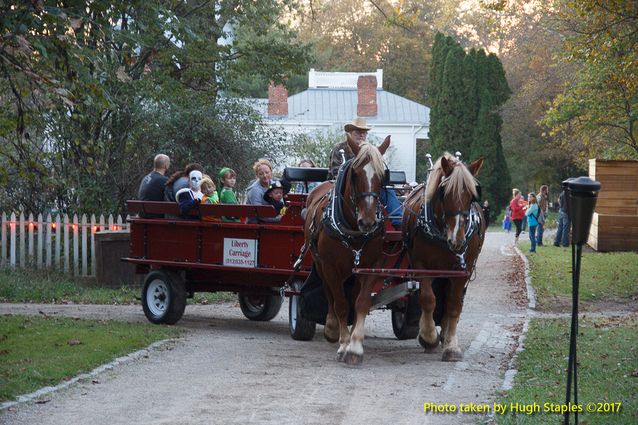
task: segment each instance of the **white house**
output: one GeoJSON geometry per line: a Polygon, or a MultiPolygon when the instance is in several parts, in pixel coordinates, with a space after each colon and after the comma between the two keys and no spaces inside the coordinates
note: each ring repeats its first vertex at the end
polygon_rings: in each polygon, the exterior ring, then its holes
{"type": "Polygon", "coordinates": [[[379,69],[373,73],[337,72],[318,72],[311,68],[309,75],[309,86],[307,90],[289,97],[287,89],[282,86],[269,86],[268,100],[263,99],[261,110],[267,124],[280,127],[290,133],[300,133],[311,134],[321,131],[329,131],[342,130],[344,125],[358,116],[364,117],[372,129],[369,133],[382,141],[388,134],[392,136],[392,145],[394,149],[389,166],[391,170],[405,170],[408,181],[416,180],[415,174],[416,164],[416,148],[417,140],[424,141],[428,138],[429,122],[429,108],[418,103],[383,90],[383,71],[379,69]]]}

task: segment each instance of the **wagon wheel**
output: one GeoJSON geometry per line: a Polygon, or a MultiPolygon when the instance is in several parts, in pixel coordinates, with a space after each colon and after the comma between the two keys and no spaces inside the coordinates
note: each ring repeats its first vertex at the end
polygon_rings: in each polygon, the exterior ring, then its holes
{"type": "Polygon", "coordinates": [[[184,312],[186,304],[186,294],[184,282],[178,274],[163,270],[153,270],[146,276],[142,292],[142,302],[144,313],[148,320],[153,323],[160,324],[175,324],[182,316],[184,312]]]}
{"type": "MultiPolygon", "coordinates": [[[[289,329],[291,337],[295,340],[306,341],[313,339],[315,332],[316,322],[309,320],[302,316],[301,311],[301,304],[302,300],[300,295],[292,295],[289,300],[289,329]]],[[[298,280],[291,283],[294,290],[299,291],[303,283],[302,281],[298,280]]]]}
{"type": "Polygon", "coordinates": [[[245,317],[254,321],[270,321],[279,313],[283,300],[283,295],[247,295],[239,293],[238,297],[241,310],[245,317]]]}
{"type": "Polygon", "coordinates": [[[421,313],[421,309],[418,300],[419,292],[413,292],[404,300],[398,300],[392,304],[391,314],[393,331],[398,340],[415,339],[419,331],[419,321],[421,313]]]}

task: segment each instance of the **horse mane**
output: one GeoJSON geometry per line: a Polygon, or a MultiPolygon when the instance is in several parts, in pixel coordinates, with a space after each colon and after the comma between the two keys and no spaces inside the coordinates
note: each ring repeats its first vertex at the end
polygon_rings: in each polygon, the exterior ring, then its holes
{"type": "Polygon", "coordinates": [[[476,190],[476,180],[465,165],[448,152],[446,152],[435,163],[428,179],[426,187],[426,201],[429,202],[437,195],[439,186],[445,176],[441,165],[441,161],[444,156],[452,167],[453,171],[446,179],[443,185],[445,195],[455,195],[458,199],[464,190],[469,190],[474,198],[478,198],[478,194],[476,190]]]}
{"type": "Polygon", "coordinates": [[[382,155],[376,147],[368,143],[361,143],[359,151],[352,163],[352,167],[361,167],[368,163],[372,165],[375,174],[379,175],[383,175],[385,170],[383,159],[382,155]]]}

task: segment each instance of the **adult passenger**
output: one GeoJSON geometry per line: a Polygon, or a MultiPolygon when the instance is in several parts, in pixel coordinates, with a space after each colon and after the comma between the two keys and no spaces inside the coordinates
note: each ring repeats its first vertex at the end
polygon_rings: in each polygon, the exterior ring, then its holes
{"type": "Polygon", "coordinates": [[[184,170],[178,171],[172,174],[166,183],[164,194],[164,200],[172,202],[177,202],[176,193],[182,189],[189,188],[190,186],[189,176],[192,171],[198,171],[203,174],[203,167],[197,163],[191,163],[186,166],[184,170]]]}
{"type": "MultiPolygon", "coordinates": [[[[297,182],[292,185],[291,193],[300,194],[308,193],[315,188],[318,184],[318,182],[297,182]]],[[[314,168],[315,166],[314,162],[309,159],[302,159],[297,166],[303,168],[314,168]]]]}
{"type": "Polygon", "coordinates": [[[170,160],[168,156],[164,154],[159,154],[155,156],[153,163],[153,170],[142,179],[138,191],[138,199],[144,201],[164,201],[164,188],[168,179],[165,175],[170,165],[170,160]]]}

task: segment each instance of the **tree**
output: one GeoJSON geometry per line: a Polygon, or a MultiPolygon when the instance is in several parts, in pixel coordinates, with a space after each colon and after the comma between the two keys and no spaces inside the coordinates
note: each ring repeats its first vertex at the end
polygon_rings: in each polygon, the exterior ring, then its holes
{"type": "Polygon", "coordinates": [[[501,62],[495,54],[486,55],[484,51],[471,49],[467,54],[460,45],[450,38],[437,34],[433,48],[433,60],[431,74],[430,98],[432,102],[430,132],[431,144],[430,151],[437,157],[445,151],[454,152],[460,151],[467,162],[482,157],[486,160],[480,175],[484,197],[492,202],[493,207],[498,211],[498,206],[507,201],[511,179],[503,152],[501,136],[502,119],[500,115],[500,108],[510,95],[510,91],[501,62]],[[444,66],[440,67],[444,54],[445,58],[444,66]]]}
{"type": "Polygon", "coordinates": [[[0,178],[8,187],[2,201],[4,208],[17,208],[21,205],[34,211],[52,207],[81,212],[94,210],[121,211],[127,198],[134,196],[138,179],[150,166],[150,158],[159,151],[173,154],[174,165],[191,158],[203,162],[211,172],[223,164],[237,167],[241,177],[249,175],[242,167],[258,155],[281,148],[282,137],[259,126],[260,117],[248,106],[221,96],[244,72],[261,76],[268,80],[281,81],[305,68],[309,58],[307,47],[296,42],[293,34],[279,18],[292,1],[238,0],[218,3],[121,1],[101,2],[73,0],[65,3],[38,1],[0,7],[0,95],[9,107],[0,112],[0,178]],[[228,154],[238,155],[234,164],[227,164],[228,154]],[[243,64],[251,62],[250,70],[243,64]]]}
{"type": "Polygon", "coordinates": [[[582,160],[593,155],[611,159],[638,158],[638,57],[635,52],[638,41],[638,12],[634,2],[589,0],[584,1],[556,0],[553,5],[559,10],[560,30],[565,37],[563,56],[568,60],[578,63],[581,67],[566,84],[563,92],[555,98],[552,106],[547,112],[544,122],[551,129],[551,134],[559,137],[564,146],[572,146],[571,140],[578,140],[582,160]]]}
{"type": "Polygon", "coordinates": [[[305,2],[305,7],[299,17],[297,27],[302,40],[313,43],[315,51],[314,68],[327,71],[372,71],[378,68],[384,69],[384,89],[424,104],[425,89],[428,79],[427,70],[429,62],[431,44],[434,34],[433,30],[421,31],[419,22],[405,14],[403,5],[386,1],[331,0],[310,0],[305,2]]]}

